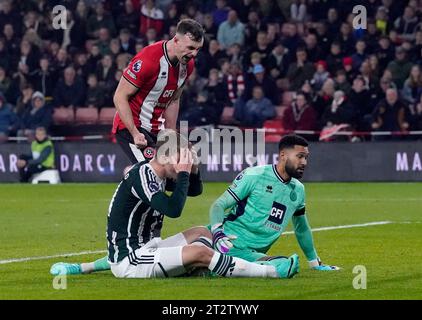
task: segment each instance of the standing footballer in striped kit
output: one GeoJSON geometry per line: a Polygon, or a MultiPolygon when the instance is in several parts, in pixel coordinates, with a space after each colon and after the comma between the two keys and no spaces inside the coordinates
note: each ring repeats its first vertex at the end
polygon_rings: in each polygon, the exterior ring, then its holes
{"type": "Polygon", "coordinates": [[[154,154],[154,146],[158,132],[164,128],[175,129],[178,116],[180,98],[184,85],[194,68],[194,59],[204,44],[204,30],[199,23],[191,19],[182,19],[177,26],[176,35],[168,41],[160,41],[146,47],[134,56],[128,67],[124,71],[114,96],[114,102],[117,112],[114,119],[112,131],[115,135],[118,142],[133,164],[145,160],[150,160],[154,154]]]}

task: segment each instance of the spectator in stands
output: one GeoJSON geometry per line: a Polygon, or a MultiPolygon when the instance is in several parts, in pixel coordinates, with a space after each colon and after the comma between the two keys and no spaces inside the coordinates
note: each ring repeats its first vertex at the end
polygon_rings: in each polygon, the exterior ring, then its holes
{"type": "Polygon", "coordinates": [[[102,55],[100,52],[99,46],[95,43],[94,43],[91,48],[87,62],[88,69],[89,73],[93,73],[96,72],[97,65],[99,64],[103,56],[102,55]]]}
{"type": "Polygon", "coordinates": [[[39,173],[49,169],[55,169],[55,156],[54,147],[52,141],[48,138],[46,129],[43,127],[37,127],[35,133],[35,140],[31,144],[31,150],[32,154],[28,155],[21,155],[18,160],[17,164],[19,171],[20,178],[20,182],[28,182],[35,173],[39,173]]]}
{"type": "Polygon", "coordinates": [[[351,85],[348,80],[347,77],[346,73],[344,69],[342,69],[337,71],[335,79],[335,88],[337,92],[339,90],[343,91],[347,97],[351,90],[351,85]]]}
{"type": "Polygon", "coordinates": [[[54,98],[54,105],[57,107],[63,107],[67,108],[74,109],[83,105],[84,101],[85,93],[85,85],[80,78],[76,76],[76,73],[73,67],[69,67],[64,70],[64,78],[60,79],[55,89],[54,98]]]}
{"type": "Polygon", "coordinates": [[[410,106],[411,118],[411,125],[410,129],[413,130],[422,130],[422,94],[421,94],[416,104],[412,106],[413,105],[410,106]]]}
{"type": "Polygon", "coordinates": [[[322,60],[326,58],[324,55],[323,50],[320,43],[318,42],[317,35],[312,33],[309,33],[305,38],[306,49],[308,54],[308,60],[314,63],[320,60],[322,60]]]}
{"type": "Polygon", "coordinates": [[[405,82],[402,91],[401,91],[403,99],[407,102],[411,104],[415,104],[418,100],[419,97],[422,93],[422,75],[421,68],[417,65],[413,65],[408,79],[405,82]]]}
{"type": "Polygon", "coordinates": [[[104,28],[108,30],[113,37],[116,33],[115,25],[113,19],[111,15],[105,11],[104,5],[102,2],[98,2],[95,6],[95,13],[91,14],[87,22],[87,32],[88,36],[95,39],[99,37],[99,33],[100,29],[104,28]]]}
{"type": "Polygon", "coordinates": [[[387,69],[391,71],[393,78],[393,80],[399,89],[402,89],[403,85],[405,81],[408,77],[411,69],[412,67],[412,63],[408,61],[405,50],[400,46],[396,48],[396,59],[388,64],[387,69]]]}
{"type": "Polygon", "coordinates": [[[334,74],[343,67],[343,55],[341,51],[341,46],[339,42],[333,42],[330,47],[330,53],[327,57],[326,62],[327,62],[328,70],[330,74],[334,74]]]}
{"type": "Polygon", "coordinates": [[[202,50],[199,52],[195,62],[196,62],[197,72],[200,77],[207,78],[210,70],[214,68],[218,68],[220,60],[227,57],[224,51],[220,50],[220,46],[218,41],[214,39],[209,41],[208,50],[202,50]]]}
{"type": "Polygon", "coordinates": [[[110,54],[111,52],[110,47],[110,43],[111,39],[109,30],[106,28],[100,28],[98,31],[98,39],[97,43],[101,55],[110,54]]]}
{"type": "Polygon", "coordinates": [[[5,68],[3,69],[8,69],[10,65],[11,59],[6,46],[6,42],[4,38],[0,37],[0,67],[5,68]]]}
{"type": "Polygon", "coordinates": [[[329,78],[325,82],[320,91],[318,91],[314,97],[313,101],[313,105],[318,115],[318,119],[320,119],[327,108],[331,105],[333,98],[335,90],[335,83],[333,79],[329,78]]]}
{"type": "Polygon", "coordinates": [[[121,29],[119,34],[120,46],[120,52],[123,53],[128,53],[132,55],[136,55],[136,50],[135,46],[136,44],[135,40],[131,37],[129,29],[124,28],[122,29],[121,29]]]}
{"type": "Polygon", "coordinates": [[[132,0],[126,0],[124,4],[124,12],[120,14],[117,16],[116,25],[119,30],[127,29],[132,35],[137,35],[139,30],[139,23],[140,19],[139,12],[135,9],[133,5],[132,0]]]}
{"type": "Polygon", "coordinates": [[[45,97],[41,92],[37,91],[33,93],[31,100],[31,108],[25,110],[22,116],[20,129],[18,132],[18,136],[26,136],[32,139],[35,133],[35,129],[41,126],[47,129],[49,128],[52,122],[52,111],[50,107],[45,105],[45,97]]]}
{"type": "Polygon", "coordinates": [[[356,113],[357,121],[357,129],[360,131],[366,131],[370,130],[371,115],[374,109],[374,105],[370,103],[370,93],[369,89],[365,85],[365,81],[360,75],[354,79],[352,88],[348,96],[349,101],[353,109],[356,113]]]}
{"type": "Polygon", "coordinates": [[[209,13],[208,13],[204,15],[204,22],[205,38],[210,39],[215,39],[217,38],[218,28],[214,22],[213,17],[213,15],[209,13]]]}
{"type": "Polygon", "coordinates": [[[264,96],[264,89],[260,86],[254,86],[253,89],[252,98],[247,101],[245,105],[243,110],[242,115],[239,120],[241,125],[261,128],[263,125],[264,121],[272,118],[276,116],[275,108],[271,101],[264,96]]]}
{"type": "Polygon", "coordinates": [[[378,47],[376,50],[376,54],[378,58],[380,67],[383,70],[387,67],[388,63],[394,59],[394,49],[389,38],[386,36],[381,36],[378,42],[378,47]]]}
{"type": "Polygon", "coordinates": [[[214,11],[212,12],[213,18],[213,20],[217,27],[219,27],[223,22],[227,20],[229,13],[230,9],[227,5],[227,1],[225,0],[216,0],[216,4],[215,2],[216,7],[214,11]]]}
{"type": "Polygon", "coordinates": [[[12,58],[14,62],[18,56],[19,52],[20,42],[18,37],[15,32],[15,28],[13,24],[9,23],[6,23],[2,28],[3,33],[5,40],[5,45],[8,53],[12,58]]]}
{"type": "Polygon", "coordinates": [[[144,4],[142,5],[141,10],[140,20],[139,33],[142,36],[144,36],[149,28],[152,28],[156,30],[157,34],[161,36],[164,26],[164,16],[163,11],[156,6],[154,0],[146,0],[144,4]]]}
{"type": "Polygon", "coordinates": [[[360,67],[364,60],[366,60],[367,57],[366,52],[366,44],[364,40],[359,40],[356,42],[355,49],[355,53],[351,56],[353,63],[353,69],[355,70],[359,70],[360,67]]]}
{"type": "MultiPolygon", "coordinates": [[[[260,56],[260,63],[264,65],[265,66],[267,66],[268,61],[267,61],[269,56],[270,56],[272,49],[272,48],[269,43],[266,31],[260,31],[257,33],[256,40],[256,45],[253,45],[250,49],[246,55],[246,59],[245,62],[249,64],[249,60],[248,60],[252,53],[257,52],[260,56]]],[[[268,70],[267,67],[266,70],[268,70]]]]}
{"type": "Polygon", "coordinates": [[[57,80],[56,74],[54,69],[50,65],[49,60],[47,56],[43,56],[39,62],[39,68],[30,73],[31,82],[33,86],[36,91],[40,91],[45,97],[52,98],[54,88],[56,84],[57,80]]]}
{"type": "Polygon", "coordinates": [[[288,50],[283,46],[281,42],[278,42],[267,59],[267,70],[269,70],[270,74],[273,79],[278,79],[286,76],[288,68],[289,62],[289,57],[288,50]]]}
{"type": "Polygon", "coordinates": [[[229,47],[227,51],[227,54],[229,61],[230,64],[238,64],[242,65],[244,57],[242,51],[240,44],[236,43],[235,43],[229,47]]]}
{"type": "Polygon", "coordinates": [[[258,14],[255,10],[252,10],[248,12],[247,17],[247,21],[245,25],[245,43],[252,43],[255,41],[257,33],[261,28],[261,23],[260,18],[258,14]]]}
{"type": "Polygon", "coordinates": [[[395,20],[394,25],[394,26],[398,33],[401,39],[403,39],[413,41],[415,40],[415,34],[420,21],[419,21],[415,11],[412,7],[408,6],[407,6],[404,11],[403,15],[395,20]]]}
{"type": "Polygon", "coordinates": [[[315,130],[317,126],[317,115],[313,107],[309,104],[307,95],[303,92],[299,91],[296,95],[296,97],[292,103],[284,112],[282,120],[284,130],[315,130]]]}
{"type": "Polygon", "coordinates": [[[245,88],[245,81],[240,64],[232,64],[229,69],[229,73],[225,79],[224,80],[224,84],[225,82],[227,86],[227,90],[229,98],[229,105],[234,105],[234,104],[238,98],[239,98],[243,95],[245,88]]]}
{"type": "Polygon", "coordinates": [[[222,49],[226,50],[232,45],[236,43],[243,45],[244,43],[244,26],[239,20],[236,11],[230,10],[228,14],[227,20],[220,24],[218,30],[217,39],[222,49]]]}
{"type": "Polygon", "coordinates": [[[327,63],[323,60],[321,60],[316,63],[316,70],[310,82],[314,89],[314,90],[319,91],[322,87],[324,83],[330,76],[328,72],[327,71],[327,63]]]}
{"type": "Polygon", "coordinates": [[[334,94],[333,99],[330,106],[325,110],[322,116],[321,122],[322,128],[332,127],[334,125],[343,124],[347,124],[355,127],[356,114],[354,109],[352,105],[348,102],[343,91],[336,91],[334,94]]]}
{"type": "MultiPolygon", "coordinates": [[[[378,131],[405,131],[409,129],[409,124],[408,120],[406,116],[406,106],[399,100],[398,93],[397,89],[389,88],[386,92],[386,98],[379,103],[376,107],[374,111],[373,116],[372,129],[378,131]]],[[[391,137],[383,137],[383,140],[387,140],[391,137]]]]}
{"type": "Polygon", "coordinates": [[[26,111],[31,109],[32,105],[32,96],[34,92],[34,90],[32,84],[28,83],[27,83],[22,86],[21,90],[20,95],[16,101],[16,104],[14,108],[14,112],[16,113],[18,117],[22,117],[22,116],[26,111]]]}
{"type": "Polygon", "coordinates": [[[89,108],[95,108],[99,109],[103,107],[104,106],[105,98],[105,92],[104,87],[103,87],[98,84],[98,80],[96,75],[91,73],[88,77],[87,82],[88,85],[87,89],[86,98],[84,105],[85,106],[89,108]]]}
{"type": "Polygon", "coordinates": [[[62,73],[65,69],[67,67],[70,65],[70,60],[69,55],[66,49],[62,48],[60,48],[57,52],[54,58],[54,60],[52,64],[52,68],[54,69],[57,74],[62,74],[62,73]]]}
{"type": "Polygon", "coordinates": [[[5,68],[2,66],[0,66],[0,93],[3,93],[7,101],[8,94],[10,88],[12,84],[11,82],[11,79],[7,76],[5,68]]]}
{"type": "Polygon", "coordinates": [[[336,8],[330,8],[327,13],[327,20],[326,24],[328,31],[329,32],[327,32],[331,39],[333,39],[338,33],[342,24],[339,18],[338,12],[336,8]]]}
{"type": "Polygon", "coordinates": [[[299,48],[296,52],[296,62],[290,65],[289,70],[288,68],[287,76],[290,82],[291,86],[291,90],[295,91],[300,89],[306,80],[311,80],[313,76],[315,71],[314,67],[311,62],[307,61],[307,54],[305,48],[299,48]]]}
{"type": "Polygon", "coordinates": [[[106,54],[102,58],[100,63],[97,68],[96,73],[97,78],[100,86],[104,86],[111,81],[113,81],[116,69],[112,59],[112,55],[106,54]]]}
{"type": "Polygon", "coordinates": [[[90,66],[88,63],[88,58],[86,52],[77,52],[75,56],[74,62],[74,66],[76,74],[83,80],[85,81],[87,79],[88,75],[90,72],[90,66]]]}
{"type": "Polygon", "coordinates": [[[253,89],[255,86],[259,86],[263,88],[264,92],[264,96],[270,100],[274,105],[278,105],[280,101],[280,94],[277,89],[275,82],[267,75],[263,66],[260,64],[254,66],[253,73],[253,78],[246,80],[245,95],[245,101],[251,99],[253,95],[253,89]]]}
{"type": "Polygon", "coordinates": [[[20,34],[21,30],[21,18],[18,10],[13,5],[13,1],[11,0],[6,0],[2,2],[2,6],[0,8],[0,29],[3,29],[4,26],[8,24],[12,25],[14,30],[19,34],[20,34]]]}
{"type": "Polygon", "coordinates": [[[16,128],[18,121],[16,115],[12,110],[11,106],[6,102],[4,95],[0,92],[0,142],[6,141],[10,133],[14,131],[16,128]]]}

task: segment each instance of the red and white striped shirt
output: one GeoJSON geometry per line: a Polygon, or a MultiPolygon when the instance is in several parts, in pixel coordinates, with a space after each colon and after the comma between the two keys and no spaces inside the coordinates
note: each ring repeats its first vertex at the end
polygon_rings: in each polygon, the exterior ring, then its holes
{"type": "MultiPolygon", "coordinates": [[[[186,65],[178,63],[175,67],[172,65],[169,59],[166,47],[167,41],[160,41],[146,47],[137,54],[131,61],[129,65],[123,72],[123,77],[138,89],[137,93],[130,97],[129,102],[133,117],[133,120],[136,127],[141,127],[156,136],[160,130],[164,129],[164,121],[163,114],[178,89],[182,88],[185,82],[192,72],[194,68],[194,59],[191,59],[186,65]]],[[[113,133],[125,128],[125,126],[117,112],[113,122],[113,133]]]]}

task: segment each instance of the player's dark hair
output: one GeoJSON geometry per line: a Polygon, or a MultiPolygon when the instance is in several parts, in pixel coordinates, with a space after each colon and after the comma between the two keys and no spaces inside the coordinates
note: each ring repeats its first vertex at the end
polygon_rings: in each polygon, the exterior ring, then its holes
{"type": "Polygon", "coordinates": [[[294,148],[295,145],[306,147],[309,145],[308,141],[304,138],[298,135],[292,134],[290,134],[285,136],[280,140],[279,145],[279,151],[290,148],[294,148]]]}
{"type": "Polygon", "coordinates": [[[196,21],[192,19],[182,19],[177,25],[176,33],[178,33],[184,35],[188,33],[191,35],[190,38],[191,40],[196,42],[200,42],[204,37],[205,32],[201,24],[196,21]]]}

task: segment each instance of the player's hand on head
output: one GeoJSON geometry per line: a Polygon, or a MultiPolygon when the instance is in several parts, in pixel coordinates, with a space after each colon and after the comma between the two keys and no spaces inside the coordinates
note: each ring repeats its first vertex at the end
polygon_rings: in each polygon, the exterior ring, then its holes
{"type": "Polygon", "coordinates": [[[318,258],[316,259],[308,262],[311,269],[321,271],[335,271],[340,270],[340,267],[331,265],[327,265],[321,262],[322,261],[318,258]]]}
{"type": "Polygon", "coordinates": [[[217,224],[211,227],[213,244],[213,248],[217,251],[224,254],[228,252],[233,246],[232,240],[235,240],[237,237],[234,235],[226,235],[222,226],[222,224],[217,224]]]}
{"type": "Polygon", "coordinates": [[[134,144],[138,147],[141,148],[147,146],[148,143],[145,137],[145,135],[139,132],[138,132],[133,135],[134,144]]]}
{"type": "Polygon", "coordinates": [[[191,151],[187,148],[181,148],[180,153],[179,160],[175,166],[175,169],[177,173],[182,172],[188,172],[190,175],[192,167],[193,163],[193,156],[191,151]]]}

